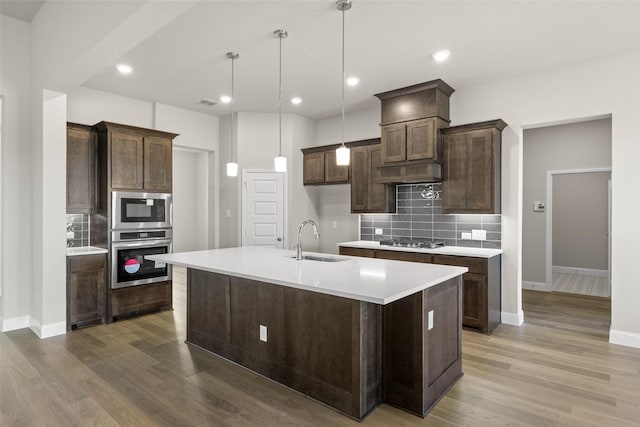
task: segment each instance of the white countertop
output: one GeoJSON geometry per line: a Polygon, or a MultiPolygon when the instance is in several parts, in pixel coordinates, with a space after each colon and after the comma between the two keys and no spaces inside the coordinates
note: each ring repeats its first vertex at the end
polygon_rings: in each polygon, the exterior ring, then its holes
{"type": "Polygon", "coordinates": [[[339,246],[359,248],[388,250],[393,251],[416,252],[433,254],[438,255],[445,255],[462,256],[484,258],[489,258],[500,255],[504,252],[500,249],[472,248],[468,247],[448,246],[433,249],[421,248],[396,247],[392,246],[380,245],[378,241],[353,241],[349,242],[344,242],[336,244],[339,246]]]}
{"type": "Polygon", "coordinates": [[[380,304],[387,304],[455,277],[467,272],[468,268],[440,265],[416,263],[357,257],[352,257],[304,252],[304,254],[343,259],[339,262],[329,262],[306,260],[296,261],[294,251],[261,247],[238,247],[232,248],[146,256],[146,259],[207,271],[342,297],[380,304]]]}
{"type": "Polygon", "coordinates": [[[98,254],[104,254],[108,252],[107,249],[97,247],[89,246],[85,246],[81,247],[67,247],[67,256],[93,255],[98,254]]]}

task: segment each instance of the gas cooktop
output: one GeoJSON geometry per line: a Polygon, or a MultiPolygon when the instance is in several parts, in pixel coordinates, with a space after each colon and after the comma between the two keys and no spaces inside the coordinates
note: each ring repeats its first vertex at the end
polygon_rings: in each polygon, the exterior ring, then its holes
{"type": "Polygon", "coordinates": [[[380,241],[380,245],[387,246],[401,247],[414,248],[426,248],[431,249],[445,246],[444,242],[440,240],[422,239],[390,239],[380,241]]]}

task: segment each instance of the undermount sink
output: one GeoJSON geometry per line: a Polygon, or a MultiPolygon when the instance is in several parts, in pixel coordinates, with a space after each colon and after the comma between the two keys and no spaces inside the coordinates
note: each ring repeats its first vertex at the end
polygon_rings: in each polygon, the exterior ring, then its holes
{"type": "MultiPolygon", "coordinates": [[[[310,255],[303,255],[301,260],[307,260],[325,262],[338,262],[345,261],[348,259],[344,258],[330,257],[326,257],[310,255]]],[[[290,258],[296,258],[295,254],[294,256],[287,256],[290,258]]]]}

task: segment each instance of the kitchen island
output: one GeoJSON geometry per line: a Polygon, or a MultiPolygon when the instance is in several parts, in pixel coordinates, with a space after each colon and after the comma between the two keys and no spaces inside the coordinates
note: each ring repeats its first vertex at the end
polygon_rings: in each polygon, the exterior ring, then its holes
{"type": "Polygon", "coordinates": [[[148,256],[153,260],[187,267],[187,342],[228,359],[305,394],[354,418],[361,420],[380,403],[385,402],[424,417],[461,376],[461,276],[467,268],[354,257],[304,253],[316,259],[296,260],[294,251],[257,247],[256,246],[148,256]]]}

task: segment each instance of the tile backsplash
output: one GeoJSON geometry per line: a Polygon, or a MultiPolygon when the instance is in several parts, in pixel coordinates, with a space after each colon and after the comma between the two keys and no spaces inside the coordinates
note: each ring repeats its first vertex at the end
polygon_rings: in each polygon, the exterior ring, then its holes
{"type": "Polygon", "coordinates": [[[468,215],[442,214],[442,190],[441,183],[430,183],[428,184],[405,184],[396,186],[397,196],[397,214],[362,214],[360,229],[361,240],[382,240],[400,238],[421,238],[441,240],[449,246],[478,247],[496,249],[501,248],[501,215],[468,215]],[[486,240],[480,240],[462,239],[461,232],[471,233],[471,230],[486,230],[486,240]],[[382,229],[382,234],[375,234],[375,229],[382,229]]]}
{"type": "Polygon", "coordinates": [[[89,214],[66,214],[67,242],[67,247],[74,247],[89,246],[89,214]]]}

